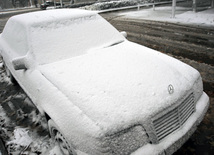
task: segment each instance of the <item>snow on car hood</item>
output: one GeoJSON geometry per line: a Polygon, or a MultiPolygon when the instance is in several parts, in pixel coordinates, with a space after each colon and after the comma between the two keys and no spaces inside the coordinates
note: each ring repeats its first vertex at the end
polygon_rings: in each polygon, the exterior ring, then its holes
{"type": "Polygon", "coordinates": [[[40,66],[41,73],[62,92],[93,121],[104,130],[124,128],[142,121],[174,103],[182,96],[190,90],[194,82],[199,76],[198,72],[185,64],[175,59],[145,47],[126,41],[117,45],[88,52],[88,54],[57,62],[40,66]],[[169,95],[168,86],[171,84],[174,88],[174,93],[169,95]]]}

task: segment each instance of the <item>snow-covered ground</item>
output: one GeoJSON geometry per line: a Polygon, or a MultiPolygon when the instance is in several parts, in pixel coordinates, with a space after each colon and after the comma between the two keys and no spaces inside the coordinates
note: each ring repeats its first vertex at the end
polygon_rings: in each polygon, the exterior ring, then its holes
{"type": "Polygon", "coordinates": [[[124,16],[133,18],[150,20],[166,22],[170,22],[175,23],[192,25],[203,26],[210,26],[214,27],[214,8],[209,8],[205,10],[196,12],[196,13],[192,11],[192,8],[188,7],[176,7],[176,11],[175,18],[172,18],[172,7],[170,6],[158,6],[160,7],[155,7],[155,10],[153,10],[153,8],[146,9],[142,9],[138,11],[129,12],[125,13],[121,13],[120,15],[124,15],[124,16]]]}
{"type": "MultiPolygon", "coordinates": [[[[14,86],[9,80],[6,76],[5,70],[3,68],[3,64],[0,56],[0,137],[5,144],[8,154],[17,155],[17,154],[28,155],[34,155],[38,154],[47,155],[56,155],[60,154],[58,146],[56,146],[53,140],[48,136],[47,125],[39,112],[34,108],[32,103],[23,91],[18,86],[14,86]]],[[[0,148],[0,155],[5,153],[2,152],[3,148],[0,148]]]]}

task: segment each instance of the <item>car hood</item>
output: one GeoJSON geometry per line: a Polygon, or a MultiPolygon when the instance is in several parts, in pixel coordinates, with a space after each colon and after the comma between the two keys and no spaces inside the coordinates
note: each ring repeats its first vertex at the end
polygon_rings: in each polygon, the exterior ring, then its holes
{"type": "Polygon", "coordinates": [[[199,73],[189,66],[175,59],[153,50],[127,41],[110,47],[93,50],[84,55],[62,61],[40,66],[41,73],[60,91],[66,95],[72,103],[76,105],[79,109],[97,125],[102,129],[107,131],[120,129],[142,122],[176,102],[181,97],[191,90],[194,82],[198,77],[199,73]],[[168,90],[169,85],[173,85],[174,91],[171,95],[168,90]]]}

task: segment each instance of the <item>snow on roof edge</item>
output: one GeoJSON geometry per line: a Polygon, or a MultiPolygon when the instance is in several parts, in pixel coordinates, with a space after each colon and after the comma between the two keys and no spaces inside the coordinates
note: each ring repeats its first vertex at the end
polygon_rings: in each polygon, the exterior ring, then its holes
{"type": "Polygon", "coordinates": [[[24,26],[41,24],[42,23],[47,23],[55,21],[56,22],[63,19],[63,20],[70,19],[75,19],[88,16],[95,15],[97,14],[97,11],[91,11],[79,9],[54,9],[52,10],[38,11],[36,12],[26,13],[18,15],[16,15],[10,18],[9,20],[14,20],[17,22],[18,22],[24,26]]]}

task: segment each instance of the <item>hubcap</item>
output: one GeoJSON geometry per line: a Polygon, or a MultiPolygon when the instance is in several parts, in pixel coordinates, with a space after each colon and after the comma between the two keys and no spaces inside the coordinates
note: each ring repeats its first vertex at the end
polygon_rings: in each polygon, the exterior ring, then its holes
{"type": "Polygon", "coordinates": [[[61,151],[62,151],[63,155],[73,155],[73,154],[70,150],[70,148],[64,137],[63,137],[61,133],[57,132],[55,138],[55,139],[57,142],[59,146],[61,151]]]}

